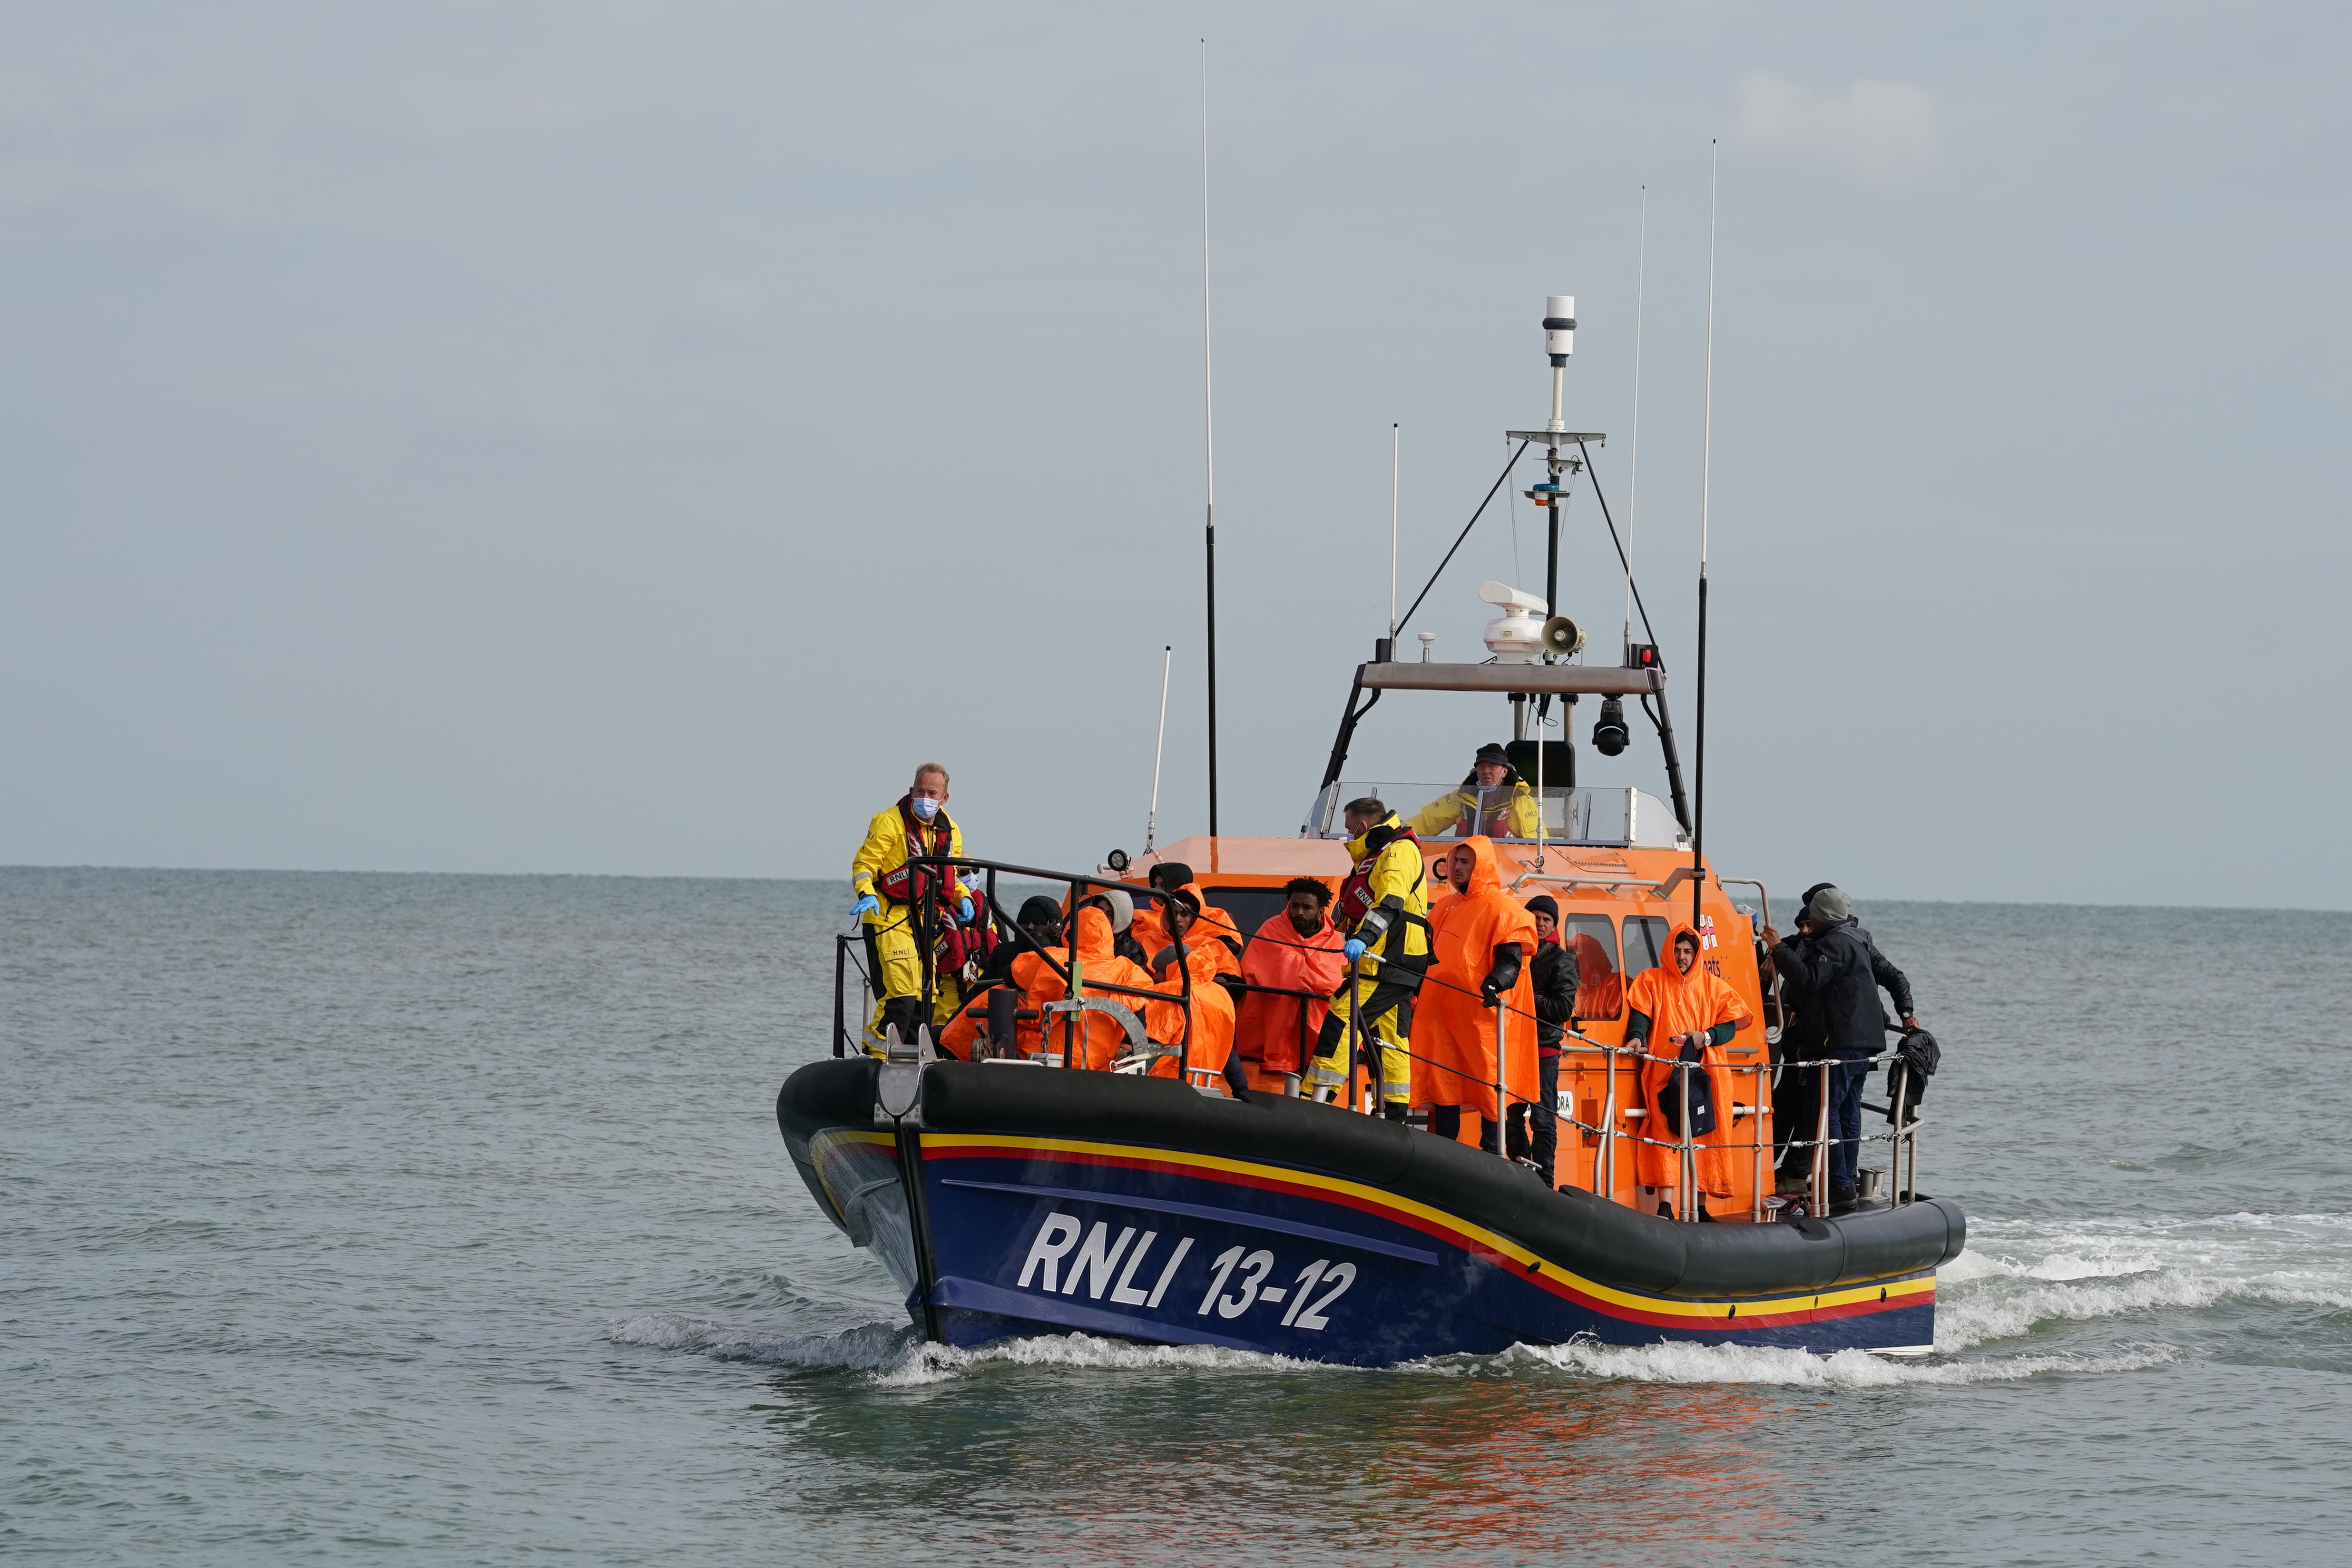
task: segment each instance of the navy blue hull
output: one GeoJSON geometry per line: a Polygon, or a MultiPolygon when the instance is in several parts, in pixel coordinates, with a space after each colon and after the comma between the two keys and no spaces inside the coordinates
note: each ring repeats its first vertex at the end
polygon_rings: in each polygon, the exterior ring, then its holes
{"type": "MultiPolygon", "coordinates": [[[[1051,1136],[1034,1125],[1055,1108],[1027,1105],[1028,1128],[888,1130],[825,1115],[786,1124],[787,1140],[818,1198],[856,1240],[871,1247],[908,1290],[909,1313],[951,1344],[975,1345],[1008,1336],[1078,1331],[1149,1342],[1210,1344],[1302,1359],[1367,1365],[1588,1339],[1622,1345],[1669,1342],[1915,1352],[1932,1343],[1936,1268],[1952,1241],[1942,1213],[1903,1218],[1936,1200],[1806,1234],[1792,1226],[1682,1226],[1575,1194],[1552,1194],[1514,1167],[1424,1135],[1370,1122],[1429,1168],[1398,1173],[1368,1155],[1352,1174],[1311,1138],[1244,1140],[1242,1152],[1219,1152],[1215,1137],[1142,1142],[1087,1116],[1097,1136],[1051,1136]],[[1744,1232],[1729,1241],[1688,1232],[1744,1232]]],[[[1355,1138],[1370,1119],[1289,1101],[1272,1117],[1318,1112],[1340,1134],[1355,1138]]],[[[1187,1089],[1129,1080],[1117,1086],[1219,1107],[1216,1115],[1248,1115],[1261,1107],[1198,1101],[1187,1089]]],[[[997,1068],[1001,1081],[1062,1076],[997,1068]]]]}

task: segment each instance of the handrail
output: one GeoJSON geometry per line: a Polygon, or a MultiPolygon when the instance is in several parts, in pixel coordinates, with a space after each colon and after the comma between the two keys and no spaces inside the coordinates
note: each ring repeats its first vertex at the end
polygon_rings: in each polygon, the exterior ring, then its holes
{"type": "MultiPolygon", "coordinates": [[[[1599,1138],[1594,1173],[1598,1195],[1613,1199],[1616,1184],[1615,1143],[1620,1140],[1676,1150],[1682,1167],[1678,1199],[1686,1218],[1695,1218],[1704,1199],[1696,1190],[1696,1136],[1688,1131],[1688,1068],[1695,1065],[1653,1055],[1644,1047],[1608,1045],[1563,1024],[1561,1054],[1602,1057],[1607,1068],[1601,1126],[1583,1121],[1554,1105],[1556,1121],[1599,1138]],[[1675,1141],[1619,1130],[1616,1123],[1647,1114],[1646,1108],[1619,1109],[1618,1064],[1658,1063],[1676,1068],[1682,1079],[1683,1131],[1675,1141]]],[[[985,872],[984,904],[1001,936],[1038,955],[1065,986],[1066,1004],[1052,1010],[1064,1016],[1063,1065],[1073,1066],[1077,1008],[1066,1005],[1092,990],[1181,1005],[1184,1036],[1171,1053],[1180,1057],[1179,1081],[1190,1083],[1193,986],[1189,962],[1194,945],[1178,937],[1175,989],[1145,988],[1085,979],[1083,959],[1061,963],[1006,910],[996,893],[999,874],[1066,884],[1074,907],[1089,888],[1119,888],[1121,881],[1095,873],[1071,873],[963,856],[911,856],[907,864],[985,872]]],[[[1884,1051],[1868,1057],[1721,1065],[1727,1073],[1748,1075],[1754,1086],[1754,1101],[1727,1108],[1735,1122],[1743,1109],[1752,1121],[1751,1218],[1761,1219],[1763,1205],[1763,1126],[1769,1100],[1768,1076],[1780,1070],[1813,1068],[1819,1073],[1815,1136],[1786,1140],[1787,1146],[1814,1150],[1811,1195],[1816,1214],[1827,1209],[1829,1068],[1891,1060],[1897,1053],[1884,1051]]],[[[1861,1134],[1845,1142],[1890,1144],[1895,1204],[1916,1202],[1919,1167],[1918,1129],[1926,1123],[1914,1109],[1909,1082],[1893,1100],[1894,1126],[1885,1134],[1861,1134]]],[[[919,904],[911,909],[923,978],[923,1019],[929,1019],[939,977],[932,973],[940,910],[919,904]]],[[[1348,1104],[1361,1109],[1358,1072],[1365,1032],[1352,994],[1361,976],[1361,963],[1351,966],[1345,990],[1350,998],[1348,1053],[1348,1104]]],[[[847,1054],[845,991],[854,933],[836,934],[835,1055],[847,1054]]],[[[1496,1077],[1497,1131],[1507,1158],[1509,1102],[1538,1103],[1504,1084],[1498,1048],[1496,1077]]],[[[1317,993],[1243,982],[1240,989],[1314,1001],[1328,1000],[1317,993]]],[[[1608,879],[1530,873],[1518,879],[1605,886],[1608,879]]],[[[1503,1044],[1503,1012],[1533,1016],[1528,1010],[1505,1002],[1496,1007],[1497,1046],[1503,1044]]],[[[1306,1007],[1298,1009],[1302,1068],[1306,1062],[1306,1007]]],[[[1654,879],[1622,879],[1623,882],[1658,886],[1654,879]]],[[[1755,885],[1764,893],[1763,884],[1752,879],[1718,879],[1755,885]]],[[[1429,1062],[1408,1046],[1403,1053],[1412,1060],[1429,1062]]],[[[1423,982],[1448,984],[1432,974],[1423,982]]]]}

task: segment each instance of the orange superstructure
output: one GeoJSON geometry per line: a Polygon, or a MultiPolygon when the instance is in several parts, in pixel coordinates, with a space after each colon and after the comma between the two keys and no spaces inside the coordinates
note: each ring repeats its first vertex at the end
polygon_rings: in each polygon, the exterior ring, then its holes
{"type": "MultiPolygon", "coordinates": [[[[1608,1058],[1594,1047],[1622,1044],[1626,983],[1662,958],[1671,924],[1693,920],[1692,851],[1685,848],[1505,841],[1495,844],[1505,885],[1521,898],[1549,892],[1559,905],[1562,936],[1584,936],[1615,964],[1617,985],[1586,974],[1579,1000],[1617,1003],[1613,1016],[1581,1018],[1563,1054],[1559,1085],[1563,1106],[1556,1173],[1559,1184],[1599,1192],[1607,1164],[1607,1193],[1622,1204],[1637,1205],[1635,1140],[1651,1135],[1635,1063],[1617,1065],[1613,1096],[1608,1058]],[[1619,1142],[1603,1161],[1603,1126],[1612,1128],[1619,1142]]],[[[1736,1079],[1734,1122],[1728,1140],[1750,1151],[1750,1158],[1732,1160],[1732,1193],[1708,1199],[1710,1211],[1722,1219],[1747,1218],[1772,1188],[1773,1142],[1763,987],[1754,923],[1738,908],[1710,866],[1696,901],[1705,965],[1735,989],[1757,1023],[1739,1031],[1724,1051],[1736,1079]]],[[[1227,909],[1245,933],[1279,905],[1284,882],[1311,875],[1337,885],[1349,870],[1344,846],[1329,838],[1192,837],[1139,859],[1125,874],[1139,884],[1161,859],[1189,864],[1202,897],[1227,909]]],[[[1433,880],[1443,882],[1441,864],[1458,840],[1437,837],[1422,846],[1433,880]]],[[[1278,1078],[1253,1085],[1279,1089],[1278,1078]]]]}

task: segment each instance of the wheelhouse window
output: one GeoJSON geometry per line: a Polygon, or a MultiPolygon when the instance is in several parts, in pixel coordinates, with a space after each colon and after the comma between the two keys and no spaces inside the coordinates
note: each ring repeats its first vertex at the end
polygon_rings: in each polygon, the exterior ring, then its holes
{"type": "Polygon", "coordinates": [[[1637,975],[1647,969],[1664,966],[1671,923],[1662,917],[1628,917],[1623,923],[1625,973],[1637,975]]]}
{"type": "Polygon", "coordinates": [[[1562,916],[1559,934],[1579,970],[1574,1016],[1580,1020],[1614,1020],[1622,1015],[1624,997],[1623,979],[1619,967],[1617,934],[1613,921],[1606,915],[1570,912],[1562,916]]]}
{"type": "Polygon", "coordinates": [[[1261,926],[1284,910],[1288,899],[1280,887],[1211,887],[1199,889],[1207,903],[1224,911],[1234,921],[1245,946],[1261,926]]]}

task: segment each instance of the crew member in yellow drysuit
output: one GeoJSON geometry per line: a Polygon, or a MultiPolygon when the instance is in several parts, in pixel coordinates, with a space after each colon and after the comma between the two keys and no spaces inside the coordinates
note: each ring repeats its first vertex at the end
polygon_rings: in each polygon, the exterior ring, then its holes
{"type": "Polygon", "coordinates": [[[932,982],[933,1006],[928,1021],[922,1016],[923,963],[915,935],[915,910],[929,898],[934,921],[958,916],[969,923],[974,916],[973,889],[939,868],[907,866],[913,856],[962,857],[961,831],[945,813],[950,780],[946,769],[934,762],[919,766],[907,795],[874,817],[852,863],[852,884],[858,896],[853,913],[862,921],[868,955],[880,996],[866,1031],[865,1047],[871,1054],[883,1054],[892,1030],[908,1044],[915,1042],[924,1021],[942,1026],[954,1014],[962,995],[954,974],[935,973],[932,982]]]}
{"type": "Polygon", "coordinates": [[[1509,763],[1504,746],[1490,742],[1478,748],[1472,770],[1458,788],[1427,804],[1409,824],[1416,834],[1430,838],[1450,836],[1460,838],[1477,837],[1533,838],[1537,837],[1539,813],[1534,792],[1509,763]]]}
{"type": "Polygon", "coordinates": [[[1356,978],[1342,982],[1322,1026],[1307,1082],[1318,1100],[1344,1088],[1349,1075],[1346,1044],[1351,1016],[1367,1044],[1376,1042],[1380,1097],[1386,1118],[1402,1122],[1409,1114],[1411,1093],[1410,1038],[1414,998],[1432,959],[1423,853],[1416,837],[1379,799],[1365,797],[1349,803],[1345,812],[1352,868],[1331,915],[1348,937],[1342,951],[1356,978]]]}

